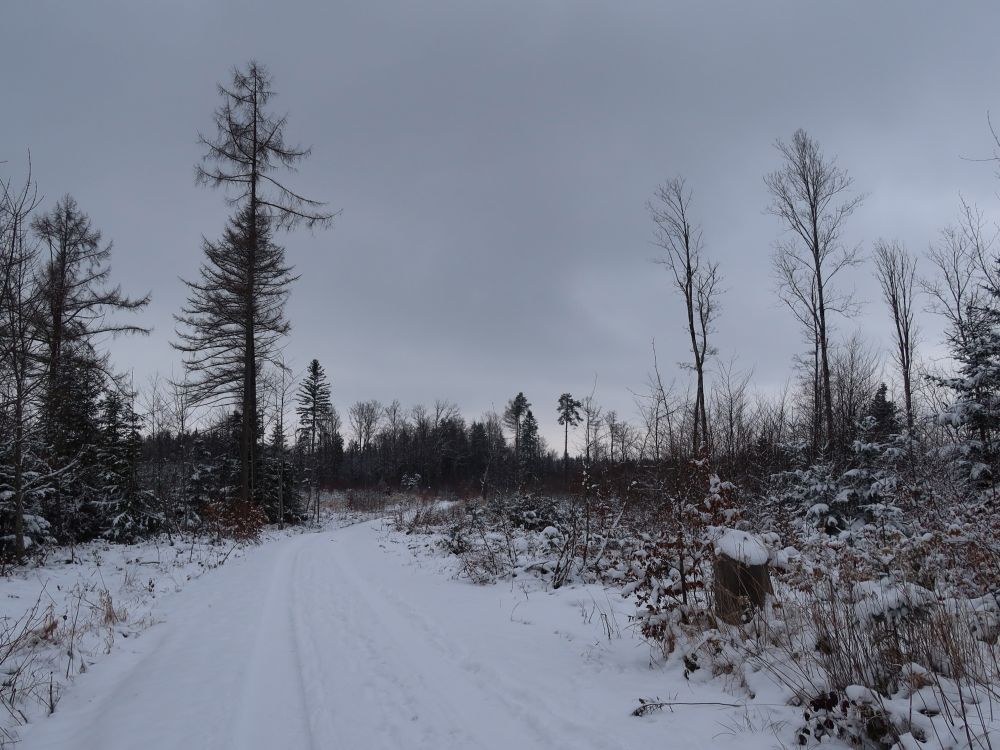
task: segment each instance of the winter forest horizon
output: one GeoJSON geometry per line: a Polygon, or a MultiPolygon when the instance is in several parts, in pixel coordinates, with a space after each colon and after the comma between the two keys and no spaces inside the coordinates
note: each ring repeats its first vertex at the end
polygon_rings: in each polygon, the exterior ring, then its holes
{"type": "MultiPolygon", "coordinates": [[[[138,477],[139,465],[152,463],[161,494],[164,464],[214,441],[217,459],[235,459],[223,483],[245,504],[286,483],[293,499],[305,475],[311,488],[362,487],[445,489],[486,494],[486,487],[569,486],[569,474],[594,463],[639,464],[669,456],[721,459],[746,472],[745,451],[765,450],[771,462],[844,462],[857,440],[921,430],[937,444],[958,440],[963,421],[958,375],[967,367],[969,328],[996,288],[996,229],[984,208],[957,194],[955,217],[918,251],[889,236],[856,243],[847,238],[852,215],[870,198],[839,159],[802,128],[771,143],[775,169],[761,177],[762,211],[773,218],[775,239],[767,256],[777,309],[726,310],[725,297],[731,280],[707,239],[694,186],[682,175],[671,175],[652,190],[644,206],[649,226],[649,263],[660,279],[670,327],[660,339],[685,339],[687,358],[665,363],[652,339],[644,389],[629,391],[634,409],[621,414],[600,404],[598,371],[587,391],[527,395],[513,382],[505,406],[470,416],[446,396],[425,405],[367,399],[335,407],[335,388],[318,358],[294,370],[284,356],[293,325],[284,308],[309,260],[294,265],[282,244],[295,228],[312,230],[311,243],[327,246],[339,214],[329,203],[302,195],[287,179],[312,153],[285,136],[289,115],[273,110],[277,90],[266,66],[253,60],[235,67],[217,87],[220,103],[197,140],[203,152],[194,167],[196,184],[213,188],[232,213],[215,240],[203,235],[201,265],[180,277],[188,294],[169,336],[177,366],[136,383],[133,367],[110,358],[110,342],[120,337],[164,335],[142,324],[151,290],[123,290],[112,274],[113,245],[71,194],[47,200],[34,175],[30,149],[21,172],[3,177],[8,408],[15,408],[25,444],[39,438],[63,458],[44,468],[57,477],[105,430],[131,441],[131,493],[151,480],[138,477]],[[716,336],[727,315],[752,314],[762,324],[779,313],[796,321],[802,346],[792,357],[782,387],[760,388],[735,351],[720,351],[716,336]],[[881,318],[892,327],[888,344],[867,339],[863,322],[881,318]],[[881,299],[861,300],[854,288],[861,273],[877,279],[881,299]],[[266,457],[273,450],[282,478],[264,480],[266,457]],[[536,414],[559,428],[544,437],[536,414]],[[74,445],[55,449],[72,430],[74,445]]],[[[982,154],[1000,146],[989,117],[984,117],[982,154]]],[[[47,450],[21,449],[39,460],[47,450]]],[[[988,170],[998,156],[979,159],[988,170]]]]}
{"type": "Polygon", "coordinates": [[[0,117],[0,541],[0,667],[9,678],[0,686],[0,747],[86,747],[320,747],[645,747],[670,735],[694,747],[842,746],[882,750],[973,750],[1000,741],[1000,545],[1000,136],[989,24],[970,9],[865,9],[858,21],[829,7],[729,7],[724,28],[704,8],[571,6],[398,9],[383,19],[363,9],[253,7],[236,19],[214,1],[202,13],[122,10],[114,19],[68,10],[50,23],[21,6],[0,38],[16,111],[0,117]],[[59,54],[79,42],[79,68],[57,54],[34,65],[30,37],[59,54]],[[225,732],[205,709],[209,688],[224,699],[225,732]],[[215,33],[220,49],[187,54],[187,44],[215,33]],[[148,730],[160,704],[182,719],[148,730]],[[207,687],[189,692],[185,668],[207,687]]]}

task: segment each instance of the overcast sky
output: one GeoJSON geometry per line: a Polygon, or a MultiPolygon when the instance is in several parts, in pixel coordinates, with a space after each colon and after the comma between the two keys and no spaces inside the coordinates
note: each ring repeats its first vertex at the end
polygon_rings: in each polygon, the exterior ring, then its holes
{"type": "MultiPolygon", "coordinates": [[[[547,435],[555,435],[555,402],[563,390],[584,396],[597,378],[597,401],[630,417],[651,365],[654,337],[663,368],[684,382],[674,363],[686,358],[680,303],[655,257],[645,203],[658,183],[678,173],[688,178],[709,254],[720,262],[726,281],[717,339],[722,358],[754,370],[760,388],[775,388],[787,379],[802,336],[774,293],[769,256],[783,229],[769,214],[762,176],[780,163],[772,144],[803,126],[870,196],[848,226],[846,240],[869,249],[876,237],[898,238],[919,253],[956,214],[959,193],[994,215],[999,184],[992,165],[963,159],[991,154],[987,110],[1000,108],[1000,6],[990,2],[539,2],[287,2],[3,0],[0,28],[0,169],[20,175],[28,148],[46,207],[69,191],[114,245],[114,276],[129,292],[154,294],[142,322],[155,328],[151,337],[113,343],[116,364],[143,383],[154,371],[179,373],[171,320],[186,296],[179,277],[194,277],[201,257],[200,237],[217,237],[228,216],[222,193],[193,185],[198,130],[210,133],[217,88],[233,67],[255,57],[271,69],[290,140],[313,146],[313,156],[287,184],[343,212],[329,232],[300,231],[282,239],[299,274],[287,309],[293,328],[286,355],[298,371],[314,356],[328,369],[340,412],[357,399],[402,400],[405,405],[448,397],[473,417],[524,390],[547,435]]],[[[862,320],[836,322],[839,337],[860,327],[876,346],[889,343],[884,311],[866,265],[849,278],[869,304],[862,320]]]]}

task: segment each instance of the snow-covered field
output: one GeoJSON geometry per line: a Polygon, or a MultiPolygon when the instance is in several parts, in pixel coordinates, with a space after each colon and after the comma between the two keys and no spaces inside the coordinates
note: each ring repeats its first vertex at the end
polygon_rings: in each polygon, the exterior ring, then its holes
{"type": "Polygon", "coordinates": [[[233,552],[224,565],[189,582],[187,566],[145,565],[150,547],[111,547],[101,565],[70,566],[75,572],[45,570],[4,581],[6,614],[25,607],[48,578],[46,589],[114,571],[115,606],[134,609],[106,649],[92,647],[86,672],[69,679],[51,716],[38,709],[20,731],[23,750],[70,748],[85,750],[206,748],[463,748],[766,748],[791,746],[800,713],[762,690],[749,702],[722,679],[687,680],[681,664],[661,665],[627,620],[634,607],[618,591],[591,584],[548,590],[537,578],[479,587],[455,577],[457,562],[435,551],[428,537],[402,535],[379,519],[344,525],[341,519],[316,532],[291,534],[233,552]],[[675,702],[677,706],[638,717],[630,715],[643,698],[675,702]],[[110,562],[112,555],[141,559],[139,566],[110,562]],[[156,571],[150,588],[144,569],[156,571]]]}

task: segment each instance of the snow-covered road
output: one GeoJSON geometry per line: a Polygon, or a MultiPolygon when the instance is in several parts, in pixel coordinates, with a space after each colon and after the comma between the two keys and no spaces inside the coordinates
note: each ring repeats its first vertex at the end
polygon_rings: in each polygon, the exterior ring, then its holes
{"type": "Polygon", "coordinates": [[[25,729],[22,750],[49,748],[88,750],[298,749],[459,748],[561,748],[614,750],[655,745],[690,748],[713,746],[768,747],[775,741],[771,731],[727,732],[727,713],[705,707],[640,719],[627,716],[639,696],[690,690],[660,670],[647,668],[649,650],[625,631],[622,640],[607,640],[597,611],[628,607],[622,601],[574,600],[572,594],[526,593],[513,586],[477,587],[449,579],[433,569],[435,558],[413,556],[399,537],[385,534],[377,523],[365,523],[277,541],[196,581],[170,602],[165,620],[100,662],[68,691],[53,716],[25,729]]]}

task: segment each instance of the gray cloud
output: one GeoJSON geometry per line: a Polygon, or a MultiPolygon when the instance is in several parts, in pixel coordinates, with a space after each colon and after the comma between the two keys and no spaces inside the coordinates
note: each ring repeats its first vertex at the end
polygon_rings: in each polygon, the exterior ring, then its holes
{"type": "MultiPolygon", "coordinates": [[[[227,215],[222,195],[193,186],[192,166],[199,156],[195,133],[210,128],[215,90],[231,66],[256,57],[271,67],[292,137],[315,148],[292,184],[344,211],[331,232],[287,236],[289,256],[301,274],[288,309],[294,326],[287,356],[300,367],[316,355],[332,374],[338,406],[370,397],[414,403],[448,396],[473,415],[525,390],[549,434],[555,434],[554,404],[561,391],[588,392],[598,376],[598,400],[627,414],[650,366],[654,336],[663,364],[685,359],[680,309],[654,256],[644,203],[658,182],[680,172],[690,181],[709,252],[721,262],[727,288],[717,341],[724,358],[735,356],[766,388],[784,382],[801,337],[772,292],[769,255],[781,227],[767,214],[762,174],[778,165],[772,142],[804,126],[851,172],[869,199],[850,225],[848,241],[869,245],[878,236],[898,237],[920,251],[955,214],[958,192],[993,212],[997,186],[991,166],[961,159],[991,151],[985,113],[994,102],[999,53],[992,37],[1000,11],[989,3],[640,3],[536,2],[330,3],[324,2],[6,3],[0,30],[4,99],[1,158],[18,170],[30,146],[39,182],[49,201],[69,191],[116,245],[115,274],[130,291],[155,293],[145,320],[157,327],[153,337],[112,343],[118,366],[134,367],[137,380],[178,365],[168,343],[184,291],[177,277],[195,275],[202,237],[219,233],[227,215]]],[[[887,334],[869,270],[860,268],[850,280],[871,303],[862,329],[878,344],[887,334]]],[[[842,334],[863,324],[838,322],[842,334]]]]}

